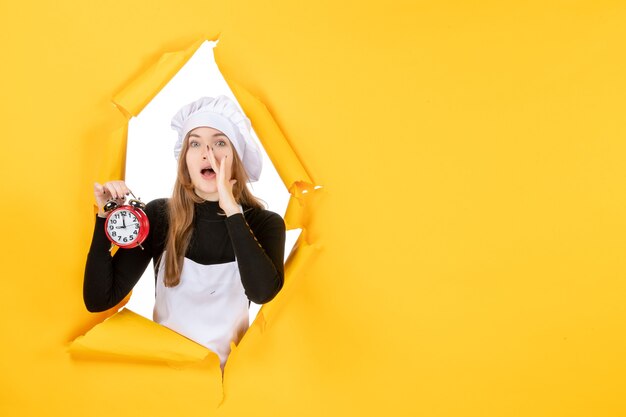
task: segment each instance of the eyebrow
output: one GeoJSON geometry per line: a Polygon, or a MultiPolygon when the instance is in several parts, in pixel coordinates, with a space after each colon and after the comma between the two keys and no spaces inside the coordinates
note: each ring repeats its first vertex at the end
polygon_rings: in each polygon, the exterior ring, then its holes
{"type": "MultiPolygon", "coordinates": [[[[211,136],[214,137],[222,136],[227,138],[227,136],[225,134],[221,133],[216,133],[211,136]]],[[[201,138],[201,136],[197,134],[192,133],[188,136],[191,137],[196,137],[201,138]]]]}

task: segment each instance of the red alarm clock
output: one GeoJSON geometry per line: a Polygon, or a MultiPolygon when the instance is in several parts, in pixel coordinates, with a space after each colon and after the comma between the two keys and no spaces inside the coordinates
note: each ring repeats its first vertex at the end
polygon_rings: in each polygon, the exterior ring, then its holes
{"type": "Polygon", "coordinates": [[[106,203],[103,209],[107,215],[105,223],[105,233],[109,240],[115,245],[121,248],[130,249],[138,246],[144,249],[141,245],[148,235],[149,229],[149,223],[148,218],[144,211],[146,205],[138,199],[132,199],[125,205],[119,205],[113,200],[106,203]]]}

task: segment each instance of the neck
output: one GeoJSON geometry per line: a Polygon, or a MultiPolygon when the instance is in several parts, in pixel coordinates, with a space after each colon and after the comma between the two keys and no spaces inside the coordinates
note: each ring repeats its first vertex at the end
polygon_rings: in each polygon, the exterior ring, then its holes
{"type": "Polygon", "coordinates": [[[196,189],[194,189],[194,193],[199,197],[205,200],[205,201],[218,202],[219,200],[219,196],[218,192],[212,193],[205,193],[196,189]]]}

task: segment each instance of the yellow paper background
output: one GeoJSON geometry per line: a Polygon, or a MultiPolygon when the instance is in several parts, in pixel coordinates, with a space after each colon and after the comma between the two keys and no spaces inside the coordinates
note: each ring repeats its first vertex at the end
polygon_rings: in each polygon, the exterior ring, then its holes
{"type": "Polygon", "coordinates": [[[626,6],[620,1],[534,2],[512,5],[499,2],[360,2],[146,1],[94,3],[59,1],[0,3],[3,63],[1,71],[2,157],[2,303],[0,367],[0,415],[129,415],[319,416],[329,415],[528,416],[621,416],[626,414],[625,297],[624,98],[626,94],[626,6]],[[288,225],[306,229],[288,263],[285,289],[268,305],[230,357],[222,385],[210,364],[180,367],[143,362],[75,359],[66,351],[71,342],[113,313],[89,314],[82,304],[82,271],[93,228],[92,183],[123,177],[126,121],[149,101],[199,41],[219,38],[215,60],[267,146],[278,136],[285,140],[268,151],[295,200],[289,205],[288,225]],[[300,194],[314,184],[324,188],[300,194]]]}

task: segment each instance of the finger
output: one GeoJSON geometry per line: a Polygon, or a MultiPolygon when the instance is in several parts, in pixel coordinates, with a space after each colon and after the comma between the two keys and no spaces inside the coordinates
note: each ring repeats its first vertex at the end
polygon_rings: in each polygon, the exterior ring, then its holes
{"type": "Polygon", "coordinates": [[[107,199],[106,196],[106,191],[104,187],[100,184],[98,182],[94,182],[94,194],[96,202],[97,206],[98,204],[99,210],[104,205],[107,199]]]}
{"type": "Polygon", "coordinates": [[[112,181],[105,184],[106,189],[109,193],[109,197],[115,199],[119,199],[120,197],[120,193],[118,193],[118,190],[116,186],[116,182],[112,181]]]}
{"type": "Polygon", "coordinates": [[[111,182],[108,182],[104,184],[105,192],[105,196],[106,194],[108,198],[115,198],[116,196],[115,194],[116,192],[111,182]]]}
{"type": "Polygon", "coordinates": [[[130,190],[124,181],[120,181],[119,184],[120,188],[123,193],[124,196],[128,196],[130,194],[130,190]]]}
{"type": "MultiPolygon", "coordinates": [[[[217,174],[218,180],[218,185],[220,184],[224,184],[224,180],[225,172],[223,163],[220,163],[220,168],[217,174]]],[[[223,159],[222,160],[223,162],[223,159]]]]}
{"type": "Polygon", "coordinates": [[[123,199],[125,195],[125,193],[123,183],[117,182],[113,183],[113,185],[116,192],[117,199],[123,199]]]}
{"type": "Polygon", "coordinates": [[[229,180],[230,179],[231,179],[233,175],[232,174],[233,156],[229,155],[229,156],[226,160],[226,167],[229,180]]]}
{"type": "Polygon", "coordinates": [[[219,169],[217,161],[211,147],[209,145],[209,157],[211,165],[216,174],[219,174],[219,169]]]}
{"type": "Polygon", "coordinates": [[[104,187],[100,184],[97,182],[95,182],[94,185],[94,191],[99,194],[102,195],[105,193],[104,187]]]}
{"type": "Polygon", "coordinates": [[[225,183],[231,179],[231,177],[229,167],[229,159],[228,155],[224,155],[221,162],[221,168],[224,173],[222,178],[225,183]]]}
{"type": "Polygon", "coordinates": [[[221,165],[221,171],[223,171],[222,179],[224,183],[228,183],[231,178],[231,176],[229,166],[229,162],[231,158],[227,155],[226,155],[222,158],[221,165]]]}

